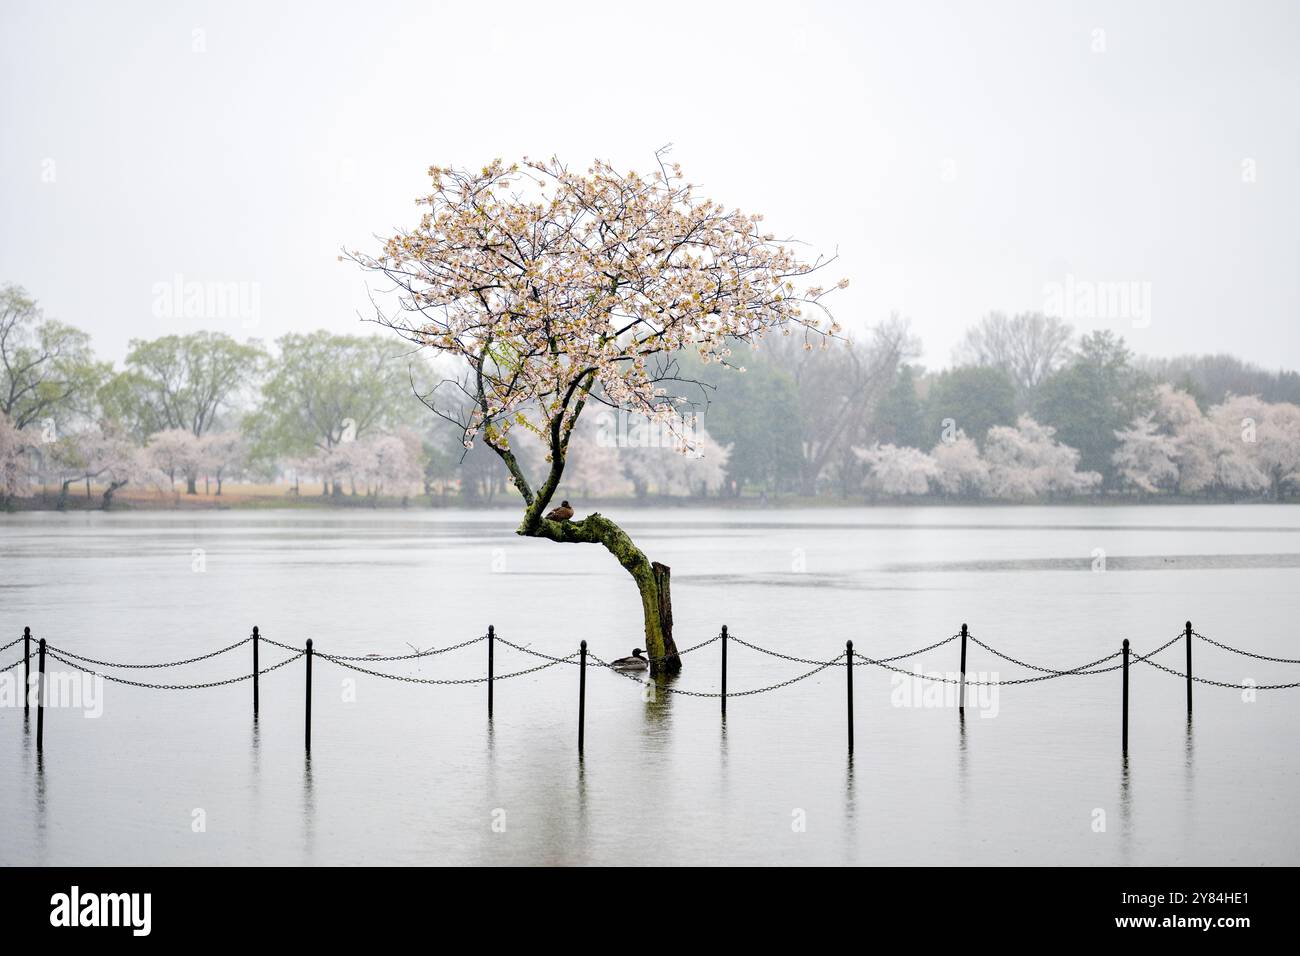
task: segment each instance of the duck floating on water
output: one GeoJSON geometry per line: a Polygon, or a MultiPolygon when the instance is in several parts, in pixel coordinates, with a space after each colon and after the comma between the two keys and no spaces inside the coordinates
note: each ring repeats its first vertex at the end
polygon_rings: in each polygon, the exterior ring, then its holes
{"type": "Polygon", "coordinates": [[[634,648],[632,652],[632,656],[621,658],[611,662],[610,667],[619,670],[643,670],[648,668],[648,659],[642,656],[644,652],[642,648],[634,648]]]}

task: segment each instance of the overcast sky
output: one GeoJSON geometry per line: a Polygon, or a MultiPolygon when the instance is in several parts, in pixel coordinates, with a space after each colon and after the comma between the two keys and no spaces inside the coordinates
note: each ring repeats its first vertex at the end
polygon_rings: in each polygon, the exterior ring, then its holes
{"type": "Polygon", "coordinates": [[[841,256],[833,272],[853,284],[835,300],[836,316],[852,328],[899,311],[911,318],[931,367],[946,364],[963,329],[988,311],[1064,310],[1078,328],[1114,327],[1144,354],[1228,351],[1270,367],[1300,368],[1300,3],[712,3],[348,3],[4,2],[0,14],[0,282],[19,282],[54,316],[90,330],[101,353],[120,361],[129,339],[207,327],[270,340],[289,330],[356,328],[367,277],[334,259],[341,245],[375,247],[371,235],[414,222],[430,164],[479,165],[490,158],[557,154],[576,166],[600,155],[623,167],[648,168],[661,144],[714,199],[765,215],[771,227],[841,256]],[[195,318],[159,299],[179,276],[182,283],[242,283],[243,307],[195,318]]]}

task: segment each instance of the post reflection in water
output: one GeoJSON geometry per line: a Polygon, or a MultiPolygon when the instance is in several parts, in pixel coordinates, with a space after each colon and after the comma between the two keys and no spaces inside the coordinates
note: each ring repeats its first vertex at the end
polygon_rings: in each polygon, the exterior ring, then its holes
{"type": "Polygon", "coordinates": [[[1119,794],[1120,836],[1120,844],[1119,851],[1124,865],[1131,864],[1132,856],[1133,835],[1132,822],[1132,809],[1133,791],[1129,759],[1127,755],[1122,755],[1119,794]]]}
{"type": "Polygon", "coordinates": [[[307,753],[304,757],[302,784],[303,855],[305,864],[314,862],[315,851],[316,815],[317,811],[314,787],[311,756],[307,753]]]}
{"type": "Polygon", "coordinates": [[[845,838],[843,842],[845,849],[845,863],[849,865],[857,863],[858,848],[857,839],[858,834],[854,769],[854,757],[851,751],[847,756],[845,774],[845,838]]]}

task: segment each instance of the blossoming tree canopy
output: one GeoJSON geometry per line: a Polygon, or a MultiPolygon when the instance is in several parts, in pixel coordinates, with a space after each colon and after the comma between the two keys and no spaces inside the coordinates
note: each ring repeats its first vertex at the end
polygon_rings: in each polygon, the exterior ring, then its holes
{"type": "Polygon", "coordinates": [[[391,281],[398,308],[377,318],[413,342],[464,362],[465,373],[448,384],[452,393],[425,397],[431,409],[463,427],[467,447],[480,436],[504,461],[526,505],[521,535],[603,542],[636,577],[646,609],[647,645],[652,657],[666,654],[650,606],[657,603],[645,558],[609,520],[595,514],[562,530],[543,516],[561,480],[569,437],[588,399],[667,423],[684,449],[690,446],[693,418],[683,397],[671,393],[675,353],[691,349],[704,362],[728,363],[732,341],[754,342],[773,330],[802,336],[808,348],[839,329],[822,302],[828,290],[811,279],[829,260],[800,258],[793,243],[763,230],[762,220],[702,197],[661,154],[652,173],[620,172],[603,160],[578,173],[555,159],[506,165],[498,160],[478,170],[432,167],[432,191],[416,203],[426,208],[416,226],[388,238],[378,256],[350,250],[345,257],[391,281]],[[549,473],[535,491],[511,451],[511,432],[518,427],[538,435],[548,449],[549,473]]]}

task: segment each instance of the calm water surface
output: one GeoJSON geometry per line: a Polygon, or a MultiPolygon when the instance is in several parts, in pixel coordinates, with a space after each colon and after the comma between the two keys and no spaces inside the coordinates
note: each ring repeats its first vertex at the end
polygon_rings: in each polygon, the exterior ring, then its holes
{"type": "MultiPolygon", "coordinates": [[[[250,682],[188,693],[105,685],[101,718],[72,709],[48,709],[44,761],[35,759],[35,721],[11,705],[0,708],[0,862],[8,864],[433,864],[878,863],[1299,864],[1300,691],[1261,691],[1251,704],[1236,690],[1198,686],[1190,732],[1182,681],[1144,665],[1133,669],[1130,760],[1121,762],[1119,672],[1000,687],[994,717],[944,706],[902,706],[888,671],[855,667],[856,755],[846,759],[844,670],[834,668],[776,692],[731,699],[724,724],[716,700],[668,695],[646,702],[638,685],[609,673],[589,672],[585,762],[576,759],[577,669],[562,665],[497,684],[495,720],[488,722],[484,686],[423,686],[360,675],[316,659],[312,758],[302,756],[303,661],[261,678],[261,721],[252,722],[250,682]]],[[[1141,652],[1165,643],[1189,617],[1203,634],[1268,655],[1300,658],[1300,509],[1268,506],[1112,508],[924,508],[796,511],[630,510],[618,515],[651,556],[671,565],[679,646],[710,638],[724,622],[742,639],[804,658],[833,658],[851,637],[859,651],[880,658],[932,643],[960,628],[1030,664],[1071,668],[1117,649],[1125,636],[1141,652]]],[[[128,663],[186,658],[242,639],[256,623],[268,638],[343,654],[395,654],[464,641],[494,624],[502,636],[551,654],[570,654],[583,638],[604,659],[627,654],[641,639],[634,584],[603,550],[515,538],[512,512],[411,511],[0,515],[0,645],[24,627],[75,653],[128,663]]],[[[1198,642],[1194,670],[1207,678],[1265,683],[1300,681],[1300,666],[1251,661],[1198,642]]],[[[732,693],[794,677],[807,667],[731,646],[728,685],[732,693]]],[[[457,652],[373,669],[426,677],[476,677],[486,673],[484,643],[457,652]]],[[[186,668],[126,675],[189,684],[248,672],[249,646],[186,668]]],[[[717,691],[718,644],[688,655],[677,688],[717,691]]],[[[1029,673],[972,645],[967,668],[1013,679],[1029,673]]],[[[953,642],[914,661],[927,671],[956,671],[959,651],[953,642]]],[[[498,646],[498,674],[539,662],[498,646]]],[[[1181,670],[1182,642],[1157,658],[1181,670]]],[[[285,655],[264,645],[263,666],[285,655]]]]}

